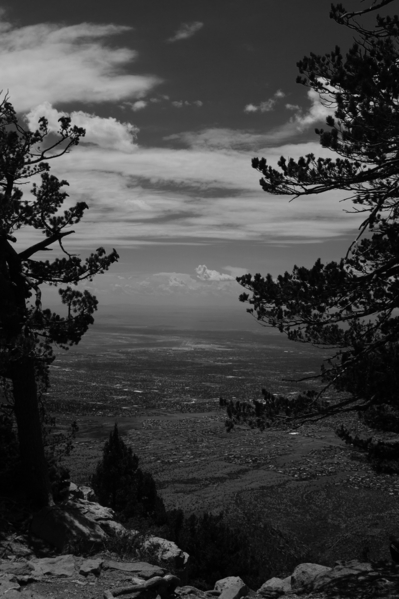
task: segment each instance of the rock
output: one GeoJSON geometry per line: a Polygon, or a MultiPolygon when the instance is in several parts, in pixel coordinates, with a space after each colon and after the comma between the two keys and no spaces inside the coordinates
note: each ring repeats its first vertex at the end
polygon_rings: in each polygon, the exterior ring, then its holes
{"type": "Polygon", "coordinates": [[[162,599],[167,599],[172,596],[174,596],[174,591],[180,582],[179,578],[173,575],[167,575],[164,577],[160,576],[156,576],[147,581],[144,581],[138,584],[134,584],[127,587],[119,587],[113,592],[108,590],[104,592],[104,599],[112,599],[117,596],[127,594],[133,594],[136,599],[152,596],[154,598],[159,596],[162,599]],[[148,595],[148,590],[152,594],[148,595]]]}
{"type": "Polygon", "coordinates": [[[13,592],[18,593],[18,597],[20,597],[19,593],[20,585],[16,581],[14,575],[10,574],[0,574],[0,597],[13,597],[13,592]]]}
{"type": "Polygon", "coordinates": [[[238,599],[246,595],[250,590],[244,582],[240,577],[231,576],[223,579],[219,580],[215,583],[214,589],[221,592],[219,599],[238,599]]]}
{"type": "Polygon", "coordinates": [[[272,578],[267,581],[258,589],[257,593],[264,595],[270,595],[270,591],[279,591],[283,594],[292,592],[291,581],[291,575],[283,579],[275,577],[272,578]]]}
{"type": "Polygon", "coordinates": [[[77,544],[81,550],[90,550],[96,547],[100,547],[108,539],[108,535],[104,531],[93,519],[86,517],[77,509],[68,503],[68,505],[46,507],[34,514],[31,525],[31,533],[51,544],[61,551],[67,548],[72,548],[77,544]]]}
{"type": "Polygon", "coordinates": [[[85,499],[84,494],[80,488],[74,483],[70,482],[67,492],[69,498],[78,499],[85,499]]]}
{"type": "Polygon", "coordinates": [[[329,567],[317,564],[309,563],[304,563],[297,566],[291,576],[291,583],[292,591],[297,592],[304,592],[312,588],[314,579],[319,575],[327,572],[331,570],[329,567]]]}
{"type": "Polygon", "coordinates": [[[62,503],[62,508],[70,512],[70,513],[79,514],[83,517],[91,521],[102,529],[108,536],[116,536],[119,534],[126,534],[126,530],[123,525],[116,521],[115,520],[115,512],[110,508],[102,506],[100,504],[83,499],[72,500],[74,501],[69,500],[62,503]]]}
{"type": "Polygon", "coordinates": [[[95,576],[99,576],[101,569],[102,563],[103,565],[104,560],[100,559],[89,559],[84,561],[80,567],[79,572],[81,574],[84,576],[88,576],[90,574],[94,574],[95,576]]]}
{"type": "Polygon", "coordinates": [[[27,545],[22,542],[11,540],[2,541],[0,544],[1,554],[4,556],[27,557],[32,555],[32,551],[27,545]]]}
{"type": "Polygon", "coordinates": [[[189,599],[190,597],[194,597],[198,598],[203,599],[208,596],[207,595],[204,591],[197,589],[197,588],[190,585],[185,585],[187,586],[178,587],[175,592],[176,595],[184,599],[189,599]]]}
{"type": "Polygon", "coordinates": [[[188,554],[180,549],[174,542],[155,536],[151,536],[144,542],[142,546],[144,550],[155,554],[156,558],[160,561],[165,564],[166,567],[181,570],[187,566],[189,558],[188,554]]]}
{"type": "Polygon", "coordinates": [[[96,523],[103,529],[105,533],[112,537],[129,535],[130,536],[136,536],[136,531],[127,531],[124,526],[120,523],[113,520],[96,520],[96,523]],[[130,535],[129,532],[134,532],[134,535],[130,535]]]}
{"type": "Polygon", "coordinates": [[[18,575],[20,576],[29,575],[33,570],[33,566],[29,565],[31,564],[25,560],[20,561],[0,560],[0,574],[4,573],[16,576],[18,575]]]}
{"type": "Polygon", "coordinates": [[[34,567],[33,574],[35,576],[47,576],[70,577],[74,575],[75,571],[75,563],[74,556],[70,554],[66,555],[62,555],[52,558],[46,558],[32,559],[29,563],[34,567]]]}
{"type": "Polygon", "coordinates": [[[326,572],[318,574],[313,581],[312,590],[318,591],[327,587],[332,587],[337,582],[343,579],[353,579],[357,577],[362,577],[363,575],[373,571],[372,564],[365,562],[360,562],[357,560],[350,560],[352,561],[343,562],[326,572]]]}
{"type": "Polygon", "coordinates": [[[19,592],[11,591],[16,595],[8,593],[5,595],[5,599],[49,599],[47,594],[47,596],[46,596],[29,589],[25,589],[21,592],[19,592]]]}
{"type": "Polygon", "coordinates": [[[98,503],[89,501],[84,499],[78,499],[73,501],[69,500],[62,503],[62,507],[66,507],[72,509],[77,510],[84,515],[88,516],[96,521],[105,520],[115,520],[115,512],[111,508],[103,506],[98,503]]]}
{"type": "Polygon", "coordinates": [[[105,561],[103,565],[103,569],[112,569],[134,574],[145,580],[149,579],[155,576],[163,576],[166,571],[162,568],[158,567],[145,562],[118,562],[111,560],[109,561],[105,561]]]}
{"type": "Polygon", "coordinates": [[[79,486],[79,489],[83,496],[82,498],[85,500],[92,502],[98,502],[98,498],[92,488],[88,486],[79,486]]]}

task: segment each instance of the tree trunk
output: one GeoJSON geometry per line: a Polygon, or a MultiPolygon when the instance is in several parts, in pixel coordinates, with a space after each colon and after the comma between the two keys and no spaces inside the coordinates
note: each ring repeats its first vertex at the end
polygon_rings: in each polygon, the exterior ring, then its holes
{"type": "Polygon", "coordinates": [[[53,504],[47,465],[44,452],[42,430],[39,410],[34,366],[32,358],[23,357],[13,363],[11,377],[13,385],[14,406],[18,432],[21,462],[26,480],[26,486],[34,507],[38,509],[53,504]]]}

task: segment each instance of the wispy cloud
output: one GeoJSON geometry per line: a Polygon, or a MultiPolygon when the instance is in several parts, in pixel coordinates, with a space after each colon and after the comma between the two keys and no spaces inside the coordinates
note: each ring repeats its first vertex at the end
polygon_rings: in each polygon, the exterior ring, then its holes
{"type": "Polygon", "coordinates": [[[203,102],[199,100],[194,101],[178,100],[177,101],[173,101],[171,102],[174,107],[179,108],[191,106],[201,107],[203,106],[203,102]]]}
{"type": "Polygon", "coordinates": [[[127,48],[106,45],[106,41],[109,37],[118,35],[130,30],[129,27],[110,24],[104,25],[85,23],[69,26],[45,23],[17,28],[3,21],[0,42],[0,68],[2,89],[10,89],[10,99],[18,111],[26,111],[46,101],[52,104],[65,103],[76,101],[97,103],[139,98],[150,91],[161,81],[159,77],[151,75],[136,75],[128,74],[123,70],[137,59],[137,52],[127,48]]]}
{"type": "MultiPolygon", "coordinates": [[[[288,198],[265,194],[258,185],[259,175],[251,168],[249,151],[244,152],[217,148],[191,148],[176,150],[169,148],[139,148],[132,154],[92,145],[85,147],[81,146],[52,165],[53,173],[69,181],[70,201],[84,200],[91,207],[88,216],[76,229],[76,234],[68,238],[68,247],[91,247],[100,239],[104,245],[134,247],[141,243],[171,243],[192,241],[205,242],[228,240],[281,242],[285,240],[323,240],[347,233],[357,227],[360,221],[359,216],[342,213],[344,206],[338,203],[343,194],[331,192],[322,198],[305,197],[290,203],[288,198]]],[[[268,163],[275,166],[281,154],[295,157],[320,150],[317,142],[267,148],[268,163]]],[[[322,150],[327,156],[329,150],[322,150]]]]}
{"type": "Polygon", "coordinates": [[[188,299],[193,300],[202,305],[219,303],[225,307],[232,304],[238,306],[237,298],[241,288],[235,280],[211,279],[203,280],[192,274],[179,272],[160,272],[153,274],[136,272],[132,275],[119,275],[110,271],[90,282],[83,282],[79,287],[88,289],[100,299],[100,303],[116,302],[127,304],[140,300],[150,304],[153,302],[174,305],[184,303],[188,299]]]}
{"type": "Polygon", "coordinates": [[[261,102],[257,105],[251,103],[246,105],[243,112],[249,113],[262,112],[260,113],[273,111],[278,100],[285,97],[285,93],[281,90],[277,90],[272,97],[265,101],[261,102]]]}
{"type": "Polygon", "coordinates": [[[166,40],[172,43],[178,41],[191,38],[196,33],[202,28],[204,24],[198,21],[194,21],[196,22],[182,23],[179,28],[174,35],[166,40]]]}

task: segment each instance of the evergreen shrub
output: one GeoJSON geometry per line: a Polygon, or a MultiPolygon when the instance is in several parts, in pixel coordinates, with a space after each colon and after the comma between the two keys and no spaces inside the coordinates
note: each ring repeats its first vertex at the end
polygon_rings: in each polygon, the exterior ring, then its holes
{"type": "Polygon", "coordinates": [[[164,522],[166,511],[162,499],[158,496],[155,483],[151,474],[143,471],[139,468],[139,459],[124,442],[119,433],[116,423],[103,450],[103,458],[98,464],[91,480],[91,485],[102,505],[110,507],[116,512],[119,519],[130,524],[133,529],[135,523],[140,529],[140,522],[144,520],[153,523],[160,524],[164,522]]]}

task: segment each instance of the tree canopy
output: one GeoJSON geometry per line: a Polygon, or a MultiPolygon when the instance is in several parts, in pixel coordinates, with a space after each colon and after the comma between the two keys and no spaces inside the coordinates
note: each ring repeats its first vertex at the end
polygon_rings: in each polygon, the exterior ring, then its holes
{"type": "Polygon", "coordinates": [[[36,132],[24,128],[7,96],[0,105],[0,359],[0,373],[6,385],[11,386],[12,408],[17,424],[20,452],[32,497],[38,506],[52,501],[45,460],[39,410],[39,384],[45,387],[48,382],[48,368],[54,357],[53,348],[56,343],[65,348],[78,342],[93,322],[93,314],[97,308],[97,299],[86,290],[82,291],[76,288],[78,282],[105,271],[119,256],[114,249],[108,256],[102,246],[85,259],[69,252],[64,245],[65,238],[75,232],[71,228],[79,223],[88,205],[82,201],[62,211],[62,207],[68,196],[65,190],[68,183],[50,174],[49,161],[62,156],[78,144],[85,131],[73,125],[68,117],[59,119],[59,130],[56,135],[50,132],[46,118],[40,118],[36,132]],[[64,316],[42,306],[42,284],[59,286],[60,299],[65,308],[64,316]],[[20,248],[19,236],[29,229],[43,238],[28,247],[20,248]],[[58,244],[63,256],[51,260],[38,258],[37,253],[51,249],[52,244],[58,244]],[[30,196],[25,200],[21,186],[34,178],[30,196]]]}
{"type": "Polygon", "coordinates": [[[349,210],[364,216],[358,234],[341,260],[324,264],[318,259],[312,268],[294,266],[293,270],[277,277],[246,274],[236,280],[247,290],[239,299],[250,304],[249,311],[265,326],[276,327],[294,341],[308,343],[333,350],[332,357],[324,364],[320,375],[325,387],[332,386],[351,395],[330,408],[318,401],[320,394],[302,403],[303,414],[328,413],[345,410],[363,410],[375,403],[385,401],[397,404],[397,393],[392,392],[397,384],[399,325],[399,122],[399,21],[397,16],[376,16],[375,26],[370,29],[361,23],[364,16],[390,4],[393,0],[376,0],[367,8],[349,13],[341,4],[331,7],[330,15],[337,23],[354,31],[354,44],[344,56],[338,45],[332,52],[322,56],[311,54],[298,63],[299,73],[298,82],[318,92],[322,103],[330,108],[332,114],[326,118],[326,128],[316,130],[321,146],[330,150],[337,156],[325,158],[309,154],[298,159],[280,157],[277,169],[269,165],[266,158],[253,158],[252,165],[262,176],[260,184],[265,192],[296,198],[338,190],[345,191],[349,210]]]}

